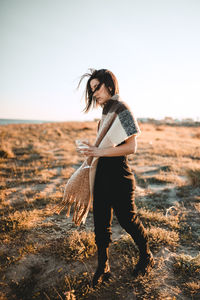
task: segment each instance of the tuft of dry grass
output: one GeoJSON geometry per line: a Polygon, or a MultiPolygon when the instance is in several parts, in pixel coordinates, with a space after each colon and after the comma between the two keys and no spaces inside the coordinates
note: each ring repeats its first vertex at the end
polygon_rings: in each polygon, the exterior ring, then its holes
{"type": "Polygon", "coordinates": [[[186,174],[192,186],[196,187],[200,187],[200,168],[195,168],[197,169],[188,169],[186,170],[186,174]]]}
{"type": "Polygon", "coordinates": [[[199,274],[200,270],[200,253],[194,257],[184,254],[176,255],[175,257],[174,268],[175,272],[180,273],[184,273],[190,275],[190,276],[199,274]]]}
{"type": "Polygon", "coordinates": [[[11,147],[11,144],[4,142],[6,141],[1,142],[3,141],[0,141],[0,158],[13,158],[14,156],[14,154],[11,147]]]}
{"type": "Polygon", "coordinates": [[[148,210],[144,208],[140,208],[139,211],[138,211],[141,218],[147,220],[152,224],[150,225],[162,225],[167,226],[173,229],[175,229],[179,228],[179,225],[178,220],[179,222],[178,216],[169,215],[169,216],[164,215],[162,212],[156,212],[148,210]]]}
{"type": "Polygon", "coordinates": [[[21,229],[28,229],[39,226],[37,225],[41,223],[44,218],[44,211],[41,209],[32,209],[34,210],[27,211],[25,210],[21,212],[17,211],[16,210],[13,214],[9,214],[9,219],[14,223],[12,224],[17,224],[17,227],[21,229]]]}
{"type": "Polygon", "coordinates": [[[200,139],[200,132],[198,132],[194,134],[193,137],[194,138],[200,139]]]}
{"type": "MultiPolygon", "coordinates": [[[[194,280],[190,282],[186,282],[184,285],[185,290],[186,289],[188,295],[197,295],[197,297],[200,296],[200,281],[194,281],[194,280]]],[[[194,298],[192,299],[196,299],[198,298],[194,298]]]]}
{"type": "Polygon", "coordinates": [[[179,238],[179,234],[173,230],[167,230],[163,228],[152,226],[151,227],[147,229],[148,234],[150,243],[150,246],[155,250],[160,249],[162,245],[166,246],[170,246],[172,249],[176,248],[177,245],[178,247],[179,238]]]}
{"type": "Polygon", "coordinates": [[[96,252],[96,247],[94,233],[92,232],[81,231],[75,230],[69,235],[68,242],[68,250],[71,254],[69,255],[74,259],[80,259],[87,258],[92,255],[96,252]]]}
{"type": "MultiPolygon", "coordinates": [[[[150,225],[152,226],[146,230],[149,238],[150,246],[155,252],[157,250],[164,246],[168,246],[172,248],[174,248],[179,245],[178,244],[179,240],[179,236],[178,233],[172,230],[168,230],[158,227],[150,225]]],[[[114,243],[114,248],[116,252],[120,254],[127,255],[127,254],[132,256],[134,252],[137,252],[138,250],[131,236],[127,234],[123,236],[118,240],[118,241],[114,243]]]]}
{"type": "Polygon", "coordinates": [[[94,233],[90,232],[74,230],[75,231],[70,232],[66,237],[58,237],[58,238],[54,240],[54,239],[46,243],[40,247],[39,252],[44,253],[46,254],[51,253],[51,255],[55,255],[57,257],[62,258],[66,261],[79,260],[79,261],[94,255],[96,251],[96,246],[94,238],[94,233]]]}

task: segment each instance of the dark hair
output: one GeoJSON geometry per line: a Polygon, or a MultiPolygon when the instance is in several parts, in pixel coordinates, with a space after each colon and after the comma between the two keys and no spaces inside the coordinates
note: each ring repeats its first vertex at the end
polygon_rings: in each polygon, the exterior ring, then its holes
{"type": "Polygon", "coordinates": [[[77,88],[79,88],[80,84],[85,77],[89,77],[89,78],[86,85],[85,94],[85,98],[86,106],[84,110],[85,113],[87,113],[91,107],[91,106],[96,107],[97,105],[95,97],[93,97],[94,92],[104,83],[108,91],[111,95],[112,96],[119,93],[118,81],[114,74],[110,71],[106,69],[102,69],[98,70],[89,68],[90,73],[86,73],[82,75],[77,88]],[[97,79],[100,83],[97,87],[93,93],[91,88],[90,83],[92,79],[97,79]]]}

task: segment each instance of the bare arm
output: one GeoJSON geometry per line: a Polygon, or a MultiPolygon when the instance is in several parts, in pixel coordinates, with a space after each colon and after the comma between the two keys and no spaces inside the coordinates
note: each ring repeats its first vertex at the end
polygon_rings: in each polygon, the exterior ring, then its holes
{"type": "Polygon", "coordinates": [[[100,148],[91,146],[87,149],[84,150],[83,153],[85,156],[89,156],[102,157],[102,156],[106,157],[121,156],[131,154],[136,152],[137,146],[137,136],[135,135],[133,135],[126,140],[125,139],[125,144],[123,144],[117,147],[112,147],[100,148]]]}

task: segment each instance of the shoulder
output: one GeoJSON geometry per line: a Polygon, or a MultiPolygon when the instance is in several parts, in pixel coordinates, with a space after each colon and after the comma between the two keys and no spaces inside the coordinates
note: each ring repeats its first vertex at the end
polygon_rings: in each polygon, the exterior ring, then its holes
{"type": "Polygon", "coordinates": [[[121,100],[120,102],[119,100],[119,107],[123,110],[129,110],[130,112],[130,107],[129,106],[125,101],[121,100]]]}
{"type": "Polygon", "coordinates": [[[125,111],[127,111],[131,112],[130,108],[126,102],[120,99],[118,100],[116,100],[114,107],[115,110],[117,114],[119,114],[125,111]]]}
{"type": "Polygon", "coordinates": [[[104,107],[103,112],[103,114],[107,114],[108,112],[110,113],[115,112],[113,113],[119,114],[123,112],[124,111],[129,111],[130,113],[130,108],[125,101],[123,101],[119,95],[114,95],[107,103],[104,107]]]}

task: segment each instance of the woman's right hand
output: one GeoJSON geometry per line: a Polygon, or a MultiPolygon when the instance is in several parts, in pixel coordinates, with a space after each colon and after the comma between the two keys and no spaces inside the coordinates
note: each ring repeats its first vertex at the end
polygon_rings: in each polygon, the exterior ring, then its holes
{"type": "Polygon", "coordinates": [[[89,142],[88,139],[82,139],[74,141],[76,142],[76,150],[79,154],[84,155],[83,152],[86,148],[87,149],[92,146],[89,142]]]}

